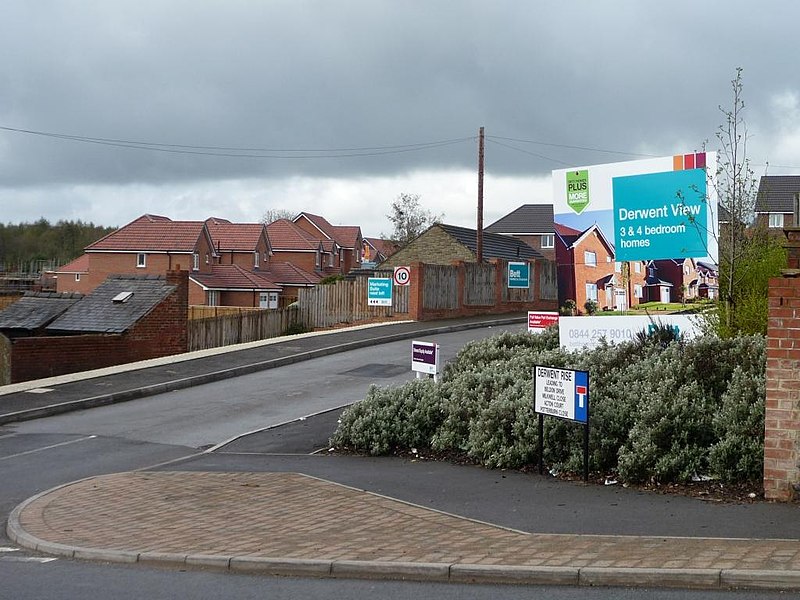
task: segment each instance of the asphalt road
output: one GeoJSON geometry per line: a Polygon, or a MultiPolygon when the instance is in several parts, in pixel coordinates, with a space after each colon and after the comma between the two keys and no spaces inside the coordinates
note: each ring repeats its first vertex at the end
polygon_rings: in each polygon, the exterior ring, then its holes
{"type": "MultiPolygon", "coordinates": [[[[412,375],[392,372],[408,360],[408,342],[336,355],[221,382],[115,405],[0,427],[0,510],[5,515],[22,500],[59,484],[98,474],[171,464],[162,468],[248,470],[302,470],[401,498],[429,502],[431,506],[477,518],[537,529],[547,524],[540,503],[545,499],[563,513],[564,520],[596,528],[608,511],[631,511],[641,499],[623,489],[602,490],[599,495],[580,485],[560,486],[548,479],[503,472],[395,459],[370,459],[307,454],[324,448],[338,412],[326,410],[360,398],[369,383],[399,383],[412,375]],[[199,450],[227,440],[231,442],[208,454],[199,450]],[[236,436],[256,429],[257,433],[243,437],[236,436]],[[322,411],[318,416],[298,419],[322,411]]],[[[778,598],[778,593],[650,590],[493,586],[254,577],[207,571],[177,571],[139,566],[106,565],[39,556],[14,547],[3,534],[0,538],[0,599],[97,598],[399,598],[638,598],[643,596],[660,599],[732,597],[778,598]]],[[[465,338],[442,345],[448,357],[467,339],[497,332],[462,332],[465,338]]],[[[757,518],[756,510],[724,518],[727,523],[757,518]]]]}

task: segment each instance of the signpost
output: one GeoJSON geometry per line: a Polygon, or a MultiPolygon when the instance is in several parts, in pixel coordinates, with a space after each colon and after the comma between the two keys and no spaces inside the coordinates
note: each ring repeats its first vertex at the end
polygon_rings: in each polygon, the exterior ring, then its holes
{"type": "Polygon", "coordinates": [[[434,381],[438,381],[439,365],[439,348],[438,344],[419,341],[412,341],[412,371],[416,372],[418,379],[422,374],[433,375],[434,381]]]}
{"type": "Polygon", "coordinates": [[[529,280],[530,270],[529,263],[525,262],[508,262],[508,288],[513,289],[528,289],[530,286],[529,280]]]}
{"type": "Polygon", "coordinates": [[[539,472],[543,475],[544,425],[544,414],[584,424],[584,481],[588,482],[589,430],[589,372],[554,368],[545,366],[536,365],[533,370],[534,384],[534,411],[539,414],[539,472]]]}
{"type": "Polygon", "coordinates": [[[368,306],[392,306],[392,287],[393,280],[388,278],[368,278],[368,297],[367,302],[368,306]]]}

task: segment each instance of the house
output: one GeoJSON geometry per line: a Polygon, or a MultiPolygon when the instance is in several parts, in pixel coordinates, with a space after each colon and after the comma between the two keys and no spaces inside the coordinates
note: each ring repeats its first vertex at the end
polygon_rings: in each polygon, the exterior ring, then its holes
{"type": "Polygon", "coordinates": [[[361,266],[366,269],[373,268],[378,264],[384,261],[390,256],[400,249],[400,245],[395,242],[378,238],[364,237],[362,243],[361,266]]]}
{"type": "Polygon", "coordinates": [[[71,286],[59,278],[56,291],[82,291],[88,294],[111,275],[119,274],[164,275],[167,271],[180,269],[189,270],[193,273],[210,272],[216,258],[213,240],[204,222],[192,221],[174,221],[166,217],[146,214],[86,247],[87,262],[86,273],[80,277],[81,281],[74,281],[71,286]]]}
{"type": "Polygon", "coordinates": [[[755,208],[755,225],[767,228],[771,232],[783,235],[783,227],[791,227],[800,225],[794,221],[795,209],[795,204],[800,193],[800,175],[788,175],[766,176],[760,178],[755,208]]]}
{"type": "Polygon", "coordinates": [[[553,208],[552,204],[525,204],[485,228],[486,232],[512,236],[520,239],[532,247],[549,260],[555,260],[555,238],[553,208]]]}
{"type": "MultiPolygon", "coordinates": [[[[408,265],[415,261],[430,264],[450,264],[454,261],[477,262],[477,232],[473,229],[439,223],[432,226],[380,264],[378,268],[385,269],[408,265]]],[[[509,236],[483,232],[483,259],[489,260],[494,258],[508,260],[546,260],[539,252],[521,240],[509,236]]]]}
{"type": "Polygon", "coordinates": [[[338,274],[347,274],[350,270],[361,268],[362,236],[360,226],[334,226],[321,216],[305,212],[301,212],[291,221],[315,239],[335,243],[329,247],[336,255],[333,262],[329,267],[335,269],[338,274]]]}
{"type": "Polygon", "coordinates": [[[615,261],[615,249],[596,223],[582,231],[555,222],[555,249],[559,296],[559,303],[562,307],[567,300],[573,300],[580,312],[588,300],[593,300],[599,307],[621,310],[638,302],[636,283],[642,271],[641,263],[635,262],[628,267],[615,261]]]}
{"type": "Polygon", "coordinates": [[[90,291],[87,278],[89,266],[89,258],[87,254],[84,254],[79,257],[55,270],[46,273],[47,278],[55,282],[55,292],[73,292],[85,294],[90,291]]]}
{"type": "Polygon", "coordinates": [[[328,244],[323,244],[321,240],[312,236],[292,221],[285,219],[279,219],[266,226],[272,249],[274,261],[279,262],[289,263],[308,273],[316,273],[323,276],[327,267],[333,268],[333,264],[336,256],[335,242],[328,240],[328,244]]]}
{"type": "Polygon", "coordinates": [[[188,271],[171,271],[163,275],[111,275],[88,295],[81,297],[63,295],[23,298],[0,312],[0,385],[93,369],[185,352],[188,345],[187,321],[188,303],[188,271]]]}
{"type": "Polygon", "coordinates": [[[237,264],[216,264],[211,266],[210,271],[194,272],[190,277],[189,301],[190,305],[255,307],[275,309],[279,307],[279,298],[283,291],[283,286],[273,280],[269,271],[260,272],[246,269],[237,264]]]}
{"type": "Polygon", "coordinates": [[[237,265],[247,270],[257,271],[268,267],[271,250],[267,229],[262,223],[233,223],[227,220],[218,218],[209,218],[205,222],[214,245],[215,264],[222,265],[237,265]]]}
{"type": "Polygon", "coordinates": [[[271,261],[268,273],[269,277],[280,285],[282,289],[282,293],[280,297],[280,307],[282,308],[298,299],[299,289],[314,287],[322,278],[320,274],[306,271],[289,262],[285,262],[271,261]]]}

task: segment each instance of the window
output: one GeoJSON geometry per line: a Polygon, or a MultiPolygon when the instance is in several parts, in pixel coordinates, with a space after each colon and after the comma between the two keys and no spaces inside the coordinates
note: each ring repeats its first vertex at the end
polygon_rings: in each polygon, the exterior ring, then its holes
{"type": "Polygon", "coordinates": [[[75,281],[78,282],[79,282],[81,278],[81,274],[80,273],[76,273],[75,276],[75,281]]]}
{"type": "Polygon", "coordinates": [[[208,306],[219,306],[219,290],[209,290],[208,295],[207,302],[208,306]]]}
{"type": "Polygon", "coordinates": [[[784,224],[784,214],[780,213],[769,213],[769,228],[783,228],[784,224]]]}
{"type": "Polygon", "coordinates": [[[592,300],[596,303],[598,298],[597,291],[597,285],[593,283],[586,283],[586,296],[587,300],[592,300]]]}
{"type": "Polygon", "coordinates": [[[255,268],[259,268],[260,264],[260,253],[256,251],[254,254],[254,266],[255,268]]]}
{"type": "Polygon", "coordinates": [[[634,269],[635,273],[641,273],[641,263],[637,261],[634,264],[634,269]]]}
{"type": "Polygon", "coordinates": [[[321,264],[321,254],[319,250],[318,249],[315,255],[315,268],[319,268],[321,264]]]}
{"type": "Polygon", "coordinates": [[[584,253],[584,264],[587,266],[596,266],[597,262],[596,257],[596,252],[586,251],[584,253]]]}
{"type": "Polygon", "coordinates": [[[144,253],[140,253],[138,254],[137,255],[137,268],[142,268],[146,267],[146,254],[144,253]]]}
{"type": "Polygon", "coordinates": [[[622,263],[620,262],[615,262],[615,273],[622,273],[622,263]]]}
{"type": "Polygon", "coordinates": [[[634,296],[637,298],[642,298],[643,296],[643,289],[641,285],[635,283],[634,288],[634,296]]]}
{"type": "Polygon", "coordinates": [[[332,251],[331,254],[329,256],[329,265],[330,267],[334,267],[335,261],[335,255],[332,251]]]}
{"type": "Polygon", "coordinates": [[[200,258],[198,253],[193,253],[193,270],[199,270],[199,266],[200,258]]]}
{"type": "Polygon", "coordinates": [[[554,234],[543,234],[541,237],[541,248],[554,248],[554,234]]]}

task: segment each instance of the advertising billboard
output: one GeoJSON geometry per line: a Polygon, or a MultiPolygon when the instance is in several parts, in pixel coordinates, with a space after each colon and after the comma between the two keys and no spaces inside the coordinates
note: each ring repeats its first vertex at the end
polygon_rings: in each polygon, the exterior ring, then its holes
{"type": "Polygon", "coordinates": [[[717,165],[716,152],[702,152],[681,155],[555,170],[553,174],[553,202],[560,305],[571,298],[582,313],[585,302],[592,300],[601,308],[624,310],[642,302],[675,302],[704,296],[715,298],[718,288],[715,278],[718,260],[718,213],[715,180],[717,165]]]}

